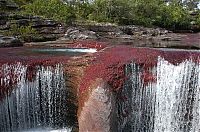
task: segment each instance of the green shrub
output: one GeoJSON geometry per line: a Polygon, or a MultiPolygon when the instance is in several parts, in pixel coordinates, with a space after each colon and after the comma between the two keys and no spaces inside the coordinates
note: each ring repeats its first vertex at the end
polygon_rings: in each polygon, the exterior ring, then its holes
{"type": "Polygon", "coordinates": [[[134,1],[132,5],[133,5],[132,10],[133,8],[132,13],[134,14],[132,19],[134,20],[134,24],[142,25],[147,26],[152,26],[154,23],[156,17],[159,12],[159,10],[160,6],[164,3],[159,0],[147,0],[149,1],[143,0],[138,1],[136,0],[132,0],[134,1]]]}
{"type": "Polygon", "coordinates": [[[189,14],[188,10],[183,7],[179,2],[175,0],[168,5],[162,0],[112,0],[106,1],[108,0],[95,0],[92,6],[94,10],[93,11],[89,16],[89,20],[94,20],[100,22],[112,22],[120,24],[133,24],[147,26],[159,26],[171,29],[188,29],[190,25],[191,20],[191,16],[189,16],[189,14]]]}
{"type": "Polygon", "coordinates": [[[29,14],[33,15],[42,16],[42,17],[56,20],[68,23],[69,22],[75,18],[75,16],[73,8],[71,6],[64,4],[59,0],[36,0],[32,2],[34,3],[30,3],[28,4],[23,6],[23,10],[22,13],[25,14],[29,14]]]}
{"type": "Polygon", "coordinates": [[[94,3],[92,3],[93,10],[89,16],[88,15],[89,20],[93,20],[99,22],[109,22],[121,24],[131,24],[132,19],[131,6],[130,1],[128,0],[108,0],[110,1],[104,0],[95,0],[94,3]]]}
{"type": "Polygon", "coordinates": [[[160,7],[160,10],[156,18],[156,20],[154,24],[162,27],[174,29],[187,29],[189,27],[191,19],[187,10],[182,7],[182,6],[175,4],[171,3],[173,4],[171,4],[167,6],[168,5],[162,5],[164,6],[160,7]]]}
{"type": "Polygon", "coordinates": [[[196,20],[196,23],[200,29],[200,14],[199,14],[196,20]]]}
{"type": "Polygon", "coordinates": [[[20,28],[17,24],[13,24],[10,29],[10,30],[3,33],[4,35],[11,36],[16,36],[22,40],[27,41],[31,41],[32,38],[38,35],[38,32],[30,26],[22,26],[20,28]]]}

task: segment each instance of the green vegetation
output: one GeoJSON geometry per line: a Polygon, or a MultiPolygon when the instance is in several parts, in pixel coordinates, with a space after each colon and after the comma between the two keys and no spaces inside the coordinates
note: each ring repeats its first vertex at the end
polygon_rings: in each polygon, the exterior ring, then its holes
{"type": "Polygon", "coordinates": [[[22,8],[23,9],[22,12],[24,14],[38,15],[44,17],[44,18],[48,18],[64,22],[67,22],[65,23],[72,21],[75,17],[74,13],[73,8],[64,4],[59,0],[34,0],[33,2],[26,5],[23,5],[22,8]]]}
{"type": "Polygon", "coordinates": [[[34,36],[38,35],[37,31],[30,26],[20,26],[19,28],[19,26],[15,24],[11,26],[11,30],[9,30],[5,32],[1,33],[7,36],[19,36],[21,40],[23,40],[27,42],[28,42],[32,41],[33,37],[36,37],[34,36]]]}
{"type": "Polygon", "coordinates": [[[200,26],[200,14],[199,14],[196,21],[198,23],[196,24],[200,26]]]}
{"type": "Polygon", "coordinates": [[[159,10],[156,15],[155,23],[152,24],[162,27],[170,28],[175,29],[182,29],[187,28],[185,29],[189,28],[191,20],[193,19],[191,18],[190,17],[188,10],[183,8],[183,7],[175,3],[173,3],[167,6],[163,5],[159,8],[159,10]]]}
{"type": "Polygon", "coordinates": [[[41,16],[45,18],[49,18],[67,23],[70,23],[76,20],[103,22],[109,22],[118,24],[123,25],[134,24],[146,26],[155,26],[164,27],[170,29],[188,29],[191,25],[192,20],[197,24],[199,24],[200,18],[198,17],[193,18],[189,13],[191,10],[200,10],[196,7],[200,0],[195,0],[191,1],[187,0],[182,1],[180,0],[93,0],[93,2],[89,2],[89,0],[69,0],[71,1],[65,0],[13,0],[21,6],[21,13],[34,15],[41,16]]]}
{"type": "Polygon", "coordinates": [[[184,7],[180,4],[175,1],[172,2],[168,5],[164,2],[161,0],[122,0],[110,0],[109,2],[105,0],[97,0],[93,3],[94,11],[89,15],[91,19],[99,22],[103,21],[107,21],[116,23],[121,24],[135,24],[147,26],[157,26],[169,28],[173,29],[176,28],[188,28],[190,25],[191,19],[189,13],[189,9],[184,7]]]}

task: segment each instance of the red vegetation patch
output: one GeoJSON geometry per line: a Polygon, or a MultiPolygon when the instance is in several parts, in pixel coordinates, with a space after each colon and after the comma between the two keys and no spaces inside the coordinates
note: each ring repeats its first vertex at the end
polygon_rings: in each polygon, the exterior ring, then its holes
{"type": "Polygon", "coordinates": [[[68,61],[70,57],[66,56],[57,56],[45,54],[28,53],[30,52],[30,50],[26,50],[29,48],[25,48],[21,47],[23,48],[0,48],[0,66],[4,64],[13,64],[19,62],[23,64],[24,65],[32,66],[39,65],[45,65],[43,66],[53,65],[57,63],[63,62],[63,63],[68,61]]]}
{"type": "MultiPolygon", "coordinates": [[[[148,72],[148,69],[156,65],[157,64],[158,56],[162,57],[169,61],[169,62],[174,64],[178,64],[187,59],[193,59],[193,61],[200,63],[200,52],[178,51],[167,51],[158,49],[144,48],[134,48],[130,46],[125,46],[121,45],[113,47],[109,46],[108,44],[94,41],[78,41],[70,45],[67,45],[67,47],[76,48],[95,48],[98,50],[105,49],[104,51],[96,53],[91,57],[96,58],[88,61],[89,65],[86,69],[83,76],[79,91],[82,92],[90,86],[93,80],[97,78],[101,78],[108,82],[108,84],[113,88],[110,90],[119,90],[123,85],[124,81],[127,77],[125,75],[124,68],[127,63],[133,62],[139,65],[143,68],[143,72],[141,73],[141,77],[145,83],[152,82],[156,82],[155,78],[152,74],[148,72]]],[[[24,65],[28,66],[27,74],[27,78],[30,82],[35,76],[35,66],[40,65],[46,66],[53,65],[57,63],[67,63],[70,58],[69,56],[56,56],[52,55],[30,54],[27,53],[22,55],[22,51],[27,48],[21,48],[8,48],[0,49],[0,66],[6,63],[10,64],[20,62],[24,65]]]]}
{"type": "Polygon", "coordinates": [[[141,79],[143,80],[144,84],[145,85],[149,83],[150,82],[156,82],[156,78],[153,74],[148,71],[143,71],[141,74],[141,79]]]}
{"type": "Polygon", "coordinates": [[[27,66],[26,76],[27,80],[31,82],[34,81],[35,77],[36,77],[37,69],[35,66],[29,66],[28,68],[27,66]]]}
{"type": "Polygon", "coordinates": [[[108,46],[108,43],[93,41],[75,41],[73,44],[69,45],[68,45],[65,47],[72,48],[92,48],[97,49],[98,52],[99,50],[103,49],[108,46]]]}
{"type": "MultiPolygon", "coordinates": [[[[66,62],[70,59],[69,58],[68,56],[61,56],[45,55],[28,53],[24,53],[24,51],[27,49],[23,47],[20,48],[0,48],[0,67],[1,67],[6,64],[9,65],[17,64],[19,62],[23,65],[27,67],[26,75],[26,79],[29,81],[33,81],[34,80],[36,76],[37,68],[36,66],[54,66],[58,63],[68,63],[66,62]]],[[[17,79],[19,78],[19,75],[15,74],[12,68],[9,68],[8,71],[7,75],[3,75],[5,74],[1,69],[0,74],[0,101],[2,97],[8,94],[12,91],[14,87],[17,83],[17,79]],[[6,78],[8,78],[8,82],[2,81],[6,78]]]]}
{"type": "Polygon", "coordinates": [[[124,81],[127,77],[125,76],[124,69],[125,64],[127,64],[131,62],[133,62],[141,66],[142,66],[144,71],[141,73],[141,77],[146,84],[149,82],[155,82],[157,78],[152,75],[152,74],[148,72],[148,69],[151,68],[157,64],[158,56],[162,57],[169,61],[171,63],[175,65],[178,64],[187,59],[191,59],[196,62],[199,62],[200,53],[196,52],[186,51],[166,51],[157,49],[145,48],[135,48],[128,46],[118,46],[111,48],[107,48],[104,52],[100,52],[95,54],[96,59],[88,66],[82,79],[82,83],[79,85],[81,86],[79,91],[82,92],[87,89],[90,85],[91,82],[97,78],[102,78],[108,82],[112,88],[112,90],[119,90],[122,86],[124,82],[124,81]]]}

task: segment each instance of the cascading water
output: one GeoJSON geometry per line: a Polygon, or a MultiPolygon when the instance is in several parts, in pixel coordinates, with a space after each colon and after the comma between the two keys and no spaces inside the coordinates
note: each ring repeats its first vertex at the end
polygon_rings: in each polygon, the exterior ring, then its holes
{"type": "MultiPolygon", "coordinates": [[[[128,78],[125,83],[124,87],[121,92],[121,96],[125,98],[121,101],[119,101],[118,106],[118,110],[119,110],[118,114],[120,119],[118,123],[119,129],[118,127],[118,131],[123,131],[144,132],[151,132],[153,131],[154,119],[154,114],[155,94],[154,96],[155,90],[155,86],[157,86],[153,83],[151,83],[145,84],[144,80],[142,80],[141,74],[143,69],[138,65],[134,63],[130,63],[130,64],[126,66],[125,71],[126,75],[128,78]]],[[[155,73],[155,68],[151,69],[149,69],[149,72],[155,73]]]]}
{"type": "Polygon", "coordinates": [[[62,65],[58,63],[55,67],[49,66],[46,67],[42,66],[38,66],[36,72],[35,79],[28,81],[27,76],[27,66],[22,65],[23,64],[19,63],[10,65],[7,64],[3,65],[0,70],[1,70],[0,86],[4,86],[0,90],[0,132],[15,131],[48,131],[60,129],[63,129],[63,131],[71,131],[70,121],[73,119],[69,112],[70,106],[69,102],[67,101],[69,96],[69,92],[65,84],[65,80],[63,72],[62,65]]]}
{"type": "Polygon", "coordinates": [[[119,117],[118,126],[118,131],[146,132],[196,132],[200,131],[200,64],[195,63],[191,60],[187,60],[177,65],[172,64],[160,57],[158,57],[158,61],[156,66],[150,69],[146,70],[134,62],[127,65],[125,71],[128,78],[125,83],[124,87],[121,92],[120,96],[127,97],[123,100],[121,99],[118,103],[118,119],[119,117]],[[149,76],[155,77],[155,81],[146,82],[143,75],[144,71],[150,73],[149,76]]]}
{"type": "Polygon", "coordinates": [[[178,131],[186,132],[190,132],[188,131],[195,132],[200,131],[200,123],[199,121],[200,117],[199,113],[200,103],[199,97],[200,91],[200,64],[196,64],[189,60],[183,62],[177,66],[172,65],[163,59],[159,58],[158,62],[157,71],[157,84],[156,91],[155,118],[154,128],[156,132],[166,131],[175,132],[180,132],[178,131]]]}

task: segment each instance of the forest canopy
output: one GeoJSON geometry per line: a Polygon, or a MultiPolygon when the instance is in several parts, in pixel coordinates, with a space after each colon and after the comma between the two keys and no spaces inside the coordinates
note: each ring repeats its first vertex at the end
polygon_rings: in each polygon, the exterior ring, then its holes
{"type": "Polygon", "coordinates": [[[176,28],[180,29],[189,27],[193,24],[200,26],[200,18],[198,4],[200,4],[199,0],[139,0],[12,0],[20,5],[21,13],[25,14],[36,15],[61,21],[67,23],[77,20],[89,21],[102,22],[108,22],[117,24],[122,25],[130,25],[134,24],[146,26],[150,27],[151,26],[157,26],[171,29],[176,28]],[[195,16],[190,14],[195,12],[195,16]]]}

